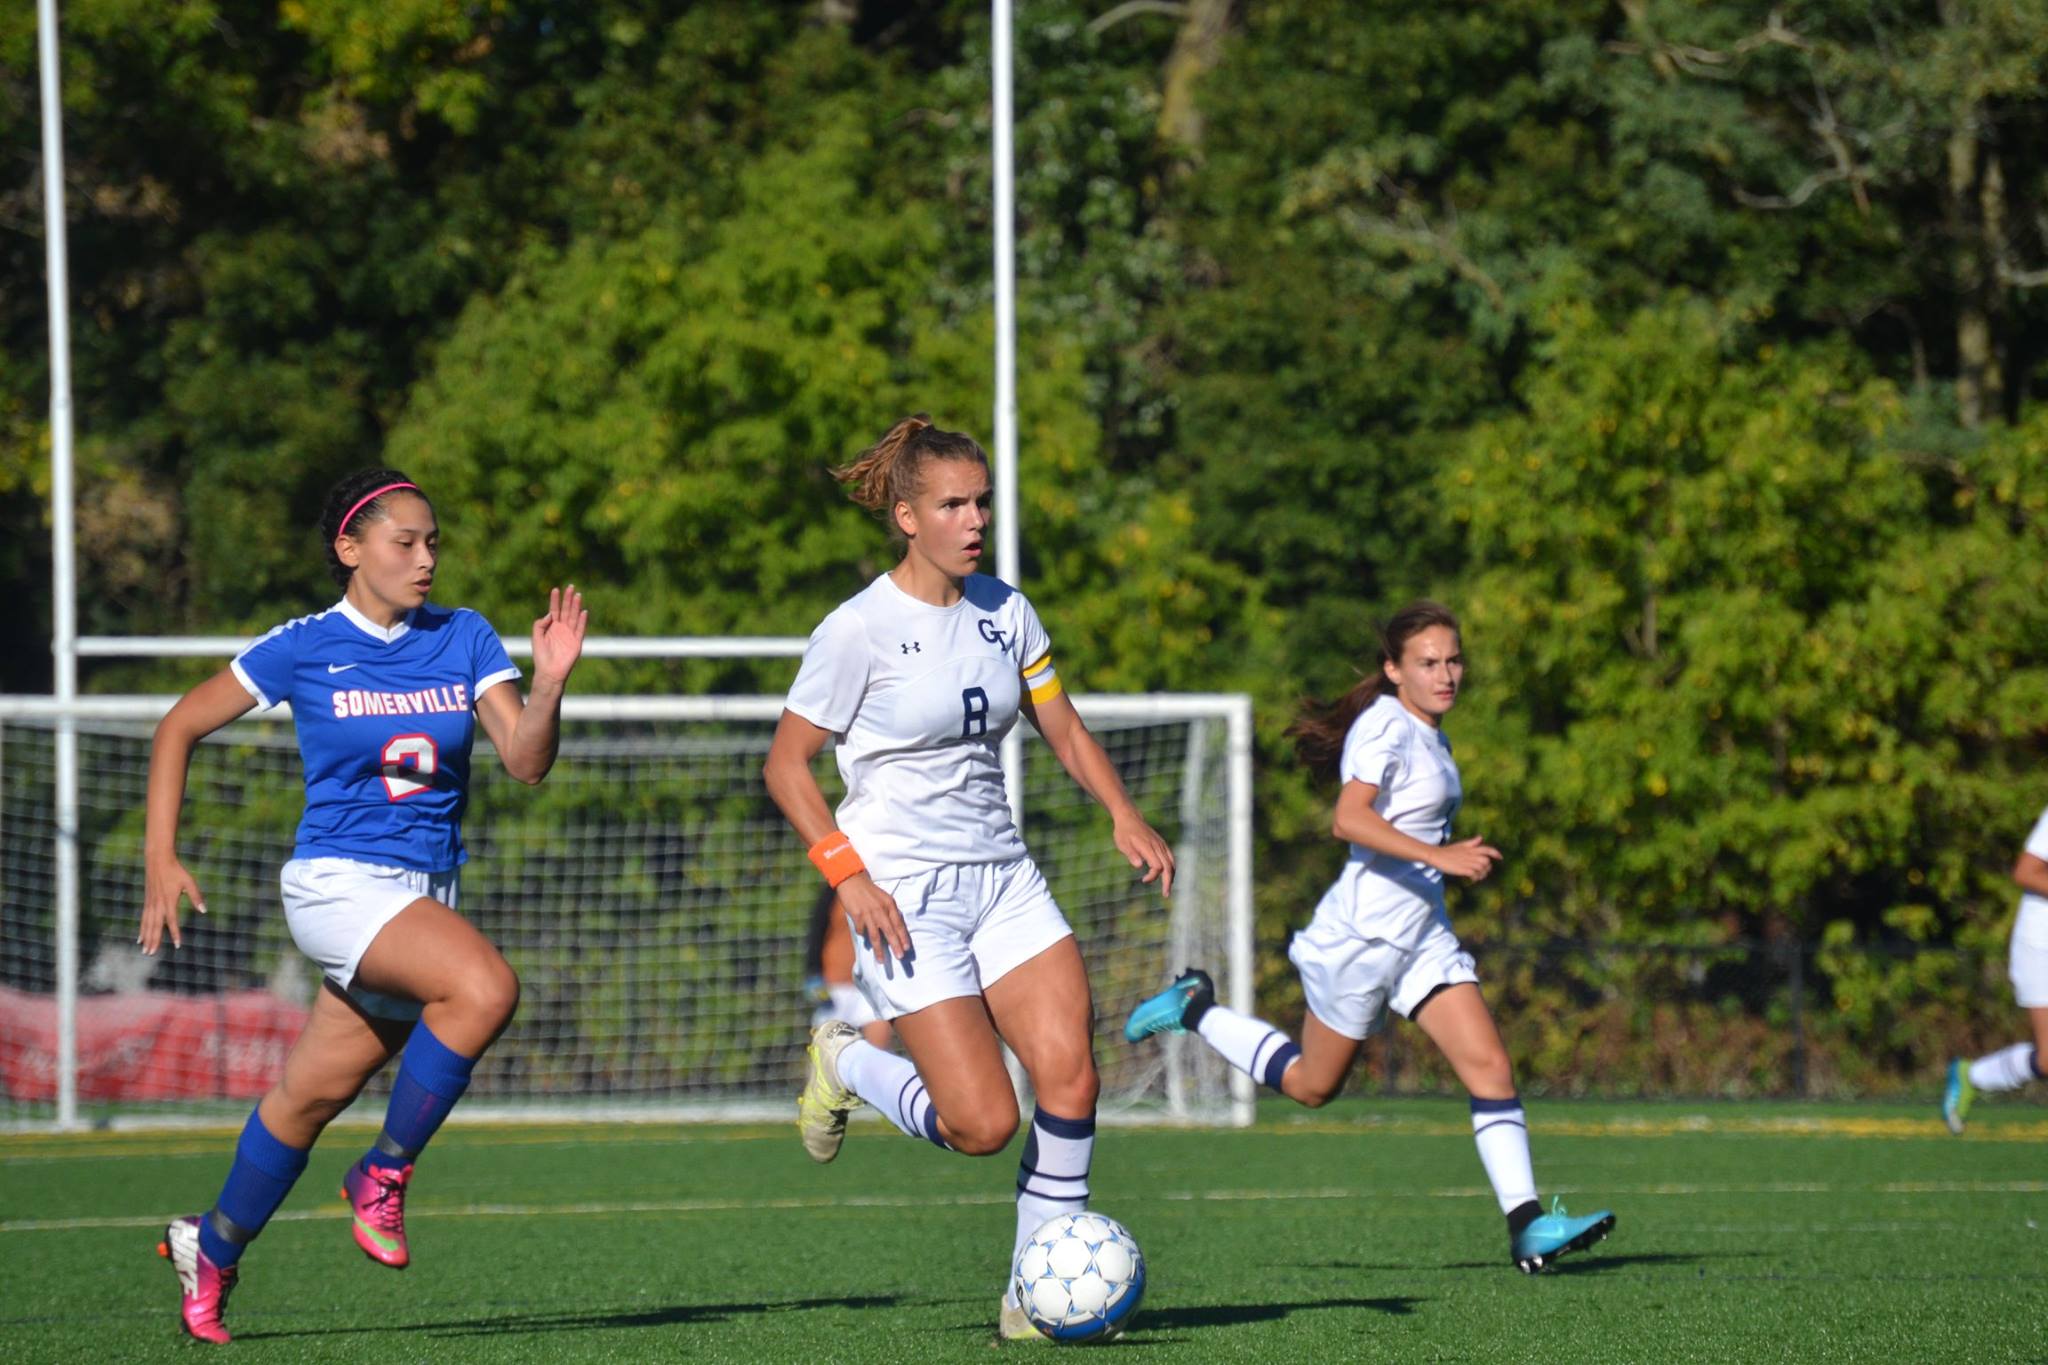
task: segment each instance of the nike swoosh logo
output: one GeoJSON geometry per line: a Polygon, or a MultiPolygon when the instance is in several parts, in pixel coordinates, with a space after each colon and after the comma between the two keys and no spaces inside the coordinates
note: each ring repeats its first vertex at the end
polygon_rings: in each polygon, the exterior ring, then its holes
{"type": "Polygon", "coordinates": [[[398,1239],[383,1233],[365,1219],[359,1212],[354,1217],[354,1228],[385,1251],[396,1251],[402,1247],[398,1239]]]}
{"type": "Polygon", "coordinates": [[[352,669],[358,666],[357,664],[348,664],[340,665],[328,664],[327,671],[331,674],[333,674],[352,669]]]}

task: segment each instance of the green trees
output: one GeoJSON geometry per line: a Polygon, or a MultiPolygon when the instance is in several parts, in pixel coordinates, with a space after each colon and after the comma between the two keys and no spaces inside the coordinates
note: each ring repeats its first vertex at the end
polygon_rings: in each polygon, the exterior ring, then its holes
{"type": "Polygon", "coordinates": [[[2048,6],[1954,1],[1911,12],[1834,2],[1771,7],[1627,4],[1625,28],[1608,49],[1632,64],[1614,72],[1644,146],[1681,163],[1751,219],[1743,232],[1780,259],[1785,307],[1858,340],[1919,386],[1948,379],[1957,422],[1967,428],[2016,414],[2025,396],[2012,367],[2039,346],[2048,239],[2035,211],[2048,165],[2042,157],[2048,6]]]}
{"type": "MultiPolygon", "coordinates": [[[[1262,933],[1273,950],[1331,870],[1326,806],[1278,741],[1296,698],[1346,686],[1378,614],[1427,591],[1467,616],[1476,684],[1454,731],[1472,791],[1469,820],[1511,851],[1507,875],[1456,905],[1478,937],[1822,942],[1857,1038],[1880,1048],[1896,1002],[1962,999],[1910,956],[1916,944],[1996,950],[2010,896],[2001,879],[2041,784],[2043,415],[2048,6],[1536,0],[1472,7],[1287,0],[1124,7],[1088,0],[1026,0],[1017,11],[1024,577],[1082,687],[1250,688],[1261,702],[1262,933]],[[1849,948],[1880,942],[1903,954],[1899,974],[1853,968],[1849,948]]],[[[799,3],[183,4],[166,15],[103,0],[66,8],[87,629],[249,628],[304,609],[325,591],[309,527],[322,488],[344,468],[389,460],[430,483],[450,532],[446,590],[516,629],[549,577],[576,576],[608,632],[798,632],[885,563],[884,541],[824,473],[909,409],[981,432],[989,407],[987,7],[799,3]]],[[[44,370],[33,164],[1,187],[0,353],[0,563],[34,608],[10,620],[4,686],[44,687],[44,370]]],[[[0,17],[0,126],[33,146],[33,28],[0,17]]],[[[592,684],[778,689],[787,665],[597,669],[592,684]]]]}
{"type": "Polygon", "coordinates": [[[1822,992],[1858,1057],[1906,1044],[1896,1024],[1914,1014],[1915,1060],[1939,1060],[1945,1017],[1956,1028],[1982,1003],[1948,957],[1915,960],[1911,946],[1953,943],[1997,955],[2012,898],[2005,871],[2043,796],[2039,785],[2043,514],[2039,420],[2000,433],[1961,459],[1934,458],[1917,445],[1904,398],[1838,342],[1786,347],[1758,340],[1755,324],[1724,306],[1680,298],[1607,329],[1581,304],[1551,314],[1541,375],[1525,389],[1527,412],[1477,428],[1437,484],[1466,535],[1471,567],[1460,585],[1481,674],[1460,733],[1472,825],[1515,841],[1505,878],[1466,895],[1466,922],[1484,934],[1725,943],[1741,938],[1824,943],[1822,992]],[[1875,941],[1905,951],[1888,969],[1846,950],[1875,941]]]}

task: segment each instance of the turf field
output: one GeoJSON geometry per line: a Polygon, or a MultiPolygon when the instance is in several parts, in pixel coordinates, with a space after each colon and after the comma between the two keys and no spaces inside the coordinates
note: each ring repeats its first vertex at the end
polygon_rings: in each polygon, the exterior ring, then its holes
{"type": "MultiPolygon", "coordinates": [[[[1130,1226],[1150,1257],[1150,1289],[1134,1330],[1112,1349],[1130,1361],[1539,1360],[2041,1360],[2048,1357],[2048,1108],[1983,1104],[1968,1136],[1953,1139],[1924,1108],[1539,1103],[1531,1108],[1539,1177],[1580,1211],[1609,1204],[1621,1218],[1614,1238],[1538,1279],[1516,1274],[1458,1102],[1346,1101],[1316,1114],[1275,1106],[1248,1132],[1107,1130],[1097,1149],[1094,1204],[1130,1226]]],[[[234,1360],[575,1361],[585,1360],[972,1361],[1057,1348],[993,1342],[993,1315],[1012,1230],[1013,1158],[951,1158],[871,1123],[858,1125],[834,1167],[812,1167],[783,1126],[453,1127],[436,1140],[410,1198],[414,1267],[393,1273],[354,1250],[332,1181],[369,1132],[338,1128],[249,1258],[229,1314],[234,1360]]],[[[224,1171],[231,1132],[0,1136],[0,1262],[8,1269],[0,1352],[8,1362],[140,1360],[202,1349],[177,1335],[175,1276],[152,1252],[165,1217],[207,1205],[224,1171]]]]}

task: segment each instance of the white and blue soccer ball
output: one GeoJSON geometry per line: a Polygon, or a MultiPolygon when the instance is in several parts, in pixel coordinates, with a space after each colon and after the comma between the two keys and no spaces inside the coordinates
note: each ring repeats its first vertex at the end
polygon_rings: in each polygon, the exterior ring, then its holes
{"type": "Polygon", "coordinates": [[[1118,1336],[1129,1324],[1143,1296],[1146,1279],[1144,1256],[1128,1231],[1112,1218],[1090,1211],[1057,1215],[1040,1226],[1023,1245],[1012,1272],[1016,1298],[1034,1325],[1048,1337],[1058,1342],[1077,1343],[1118,1336]]]}

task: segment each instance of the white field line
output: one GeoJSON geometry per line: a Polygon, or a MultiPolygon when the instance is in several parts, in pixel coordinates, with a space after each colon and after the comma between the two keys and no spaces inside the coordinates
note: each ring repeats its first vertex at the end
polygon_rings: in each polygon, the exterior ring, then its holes
{"type": "MultiPolygon", "coordinates": [[[[1931,1140],[1946,1143],[2040,1143],[2048,1140],[2048,1120],[1980,1126],[1957,1140],[1938,1119],[1885,1118],[1848,1116],[1716,1117],[1703,1114],[1682,1114],[1652,1119],[1538,1120],[1537,1130],[1546,1137],[1601,1138],[1655,1138],[1709,1135],[1737,1138],[1807,1138],[1864,1141],[1931,1140]]],[[[787,1140],[789,1125],[783,1122],[708,1128],[686,1123],[510,1123],[498,1125],[481,1122],[462,1126],[462,1142],[479,1146],[693,1145],[787,1140]]],[[[76,1133],[0,1133],[0,1167],[124,1155],[143,1149],[152,1157],[215,1156],[240,1131],[240,1123],[167,1129],[138,1128],[76,1133]]],[[[1372,1139],[1471,1137],[1468,1123],[1373,1119],[1352,1123],[1302,1119],[1251,1132],[1258,1136],[1358,1136],[1372,1139]]],[[[1237,1140],[1248,1135],[1241,1130],[1157,1127],[1148,1136],[1202,1141],[1237,1140]]]]}
{"type": "MultiPolygon", "coordinates": [[[[654,1201],[605,1201],[556,1204],[479,1204],[445,1207],[415,1205],[407,1209],[408,1218],[600,1217],[872,1208],[931,1208],[929,1195],[871,1196],[851,1195],[772,1198],[683,1199],[654,1201]]],[[[1798,1182],[1738,1184],[1661,1184],[1601,1188],[1602,1198],[1808,1194],[1857,1196],[1923,1194],[2048,1194],[2048,1181],[1954,1181],[1868,1185],[1798,1182]]],[[[1487,1187],[1457,1187],[1417,1191],[1339,1188],[1178,1191],[1125,1197],[1127,1202],[1301,1202],[1431,1200],[1492,1198],[1487,1187]]],[[[126,1228],[161,1227],[177,1214],[149,1214],[75,1218],[0,1220],[0,1234],[126,1228]]],[[[338,1203],[328,1208],[278,1213],[272,1222],[341,1221],[349,1216],[347,1207],[338,1203]]],[[[946,1195],[945,1204],[968,1206],[1010,1205],[1015,1197],[1006,1191],[946,1195]]],[[[1591,1193],[1560,1187],[1560,1194],[1591,1193]]]]}

